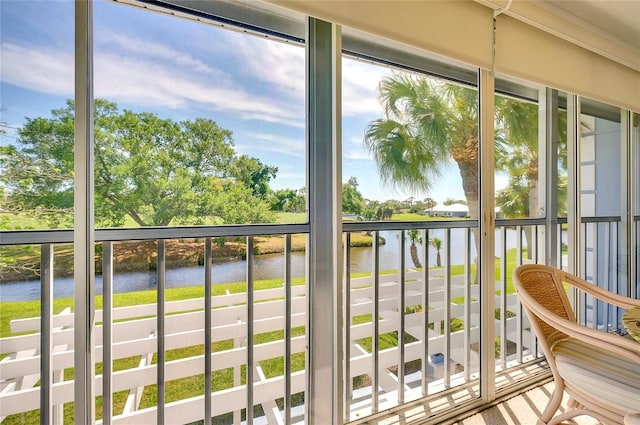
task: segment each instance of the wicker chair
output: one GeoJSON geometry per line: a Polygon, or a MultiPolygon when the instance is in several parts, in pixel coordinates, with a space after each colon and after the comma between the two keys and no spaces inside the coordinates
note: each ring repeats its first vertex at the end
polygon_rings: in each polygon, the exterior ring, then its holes
{"type": "Polygon", "coordinates": [[[580,415],[590,415],[604,424],[623,424],[625,415],[629,424],[634,412],[640,412],[640,344],[632,339],[608,333],[578,324],[565,289],[570,286],[612,305],[627,309],[640,306],[640,301],[614,294],[575,276],[552,267],[534,264],[518,266],[513,274],[513,280],[519,297],[552,371],[555,383],[554,393],[538,421],[538,425],[552,425],[580,415]],[[566,412],[554,416],[561,404],[564,391],[570,396],[566,412]]]}

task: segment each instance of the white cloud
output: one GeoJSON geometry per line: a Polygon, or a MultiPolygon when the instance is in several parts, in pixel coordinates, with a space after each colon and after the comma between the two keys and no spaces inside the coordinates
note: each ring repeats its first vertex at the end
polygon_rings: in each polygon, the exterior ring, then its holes
{"type": "Polygon", "coordinates": [[[96,49],[98,57],[101,51],[105,51],[118,52],[119,55],[124,57],[131,56],[144,56],[149,60],[165,64],[170,63],[176,65],[180,68],[190,68],[193,72],[208,74],[212,77],[227,79],[230,84],[231,78],[222,72],[209,66],[202,61],[180,51],[154,41],[148,40],[134,42],[131,38],[120,33],[112,32],[102,31],[97,34],[96,41],[96,49]]]}
{"type": "Polygon", "coordinates": [[[342,103],[343,115],[348,116],[354,116],[361,115],[375,117],[380,117],[382,109],[377,99],[377,90],[380,80],[386,75],[390,74],[390,71],[384,67],[350,59],[346,59],[342,61],[343,67],[342,103]]]}
{"type": "MultiPolygon", "coordinates": [[[[232,75],[213,63],[208,63],[186,51],[175,49],[152,40],[135,39],[119,33],[99,33],[97,37],[94,69],[96,96],[143,107],[158,106],[175,109],[197,107],[236,113],[238,117],[248,120],[258,120],[298,127],[304,127],[304,110],[301,106],[305,91],[304,49],[298,46],[246,36],[228,37],[229,47],[241,56],[242,68],[234,71],[232,75]],[[249,88],[240,85],[237,74],[244,74],[244,79],[252,82],[249,88]]],[[[6,42],[1,45],[3,60],[2,77],[5,82],[44,93],[73,97],[74,62],[72,53],[40,45],[22,45],[6,42]]],[[[345,58],[343,62],[343,116],[364,116],[379,117],[381,109],[376,98],[376,89],[381,77],[391,72],[385,68],[345,58]]]]}
{"type": "Polygon", "coordinates": [[[279,136],[274,134],[260,133],[248,133],[245,135],[261,142],[248,145],[237,145],[236,150],[240,152],[253,152],[258,151],[267,152],[290,155],[296,157],[305,158],[305,141],[301,139],[296,139],[279,136]]]}
{"type": "MultiPolygon", "coordinates": [[[[218,68],[209,65],[186,54],[155,43],[129,39],[126,47],[122,50],[111,50],[124,44],[122,37],[115,37],[115,41],[109,50],[100,49],[94,60],[95,95],[119,102],[131,103],[141,107],[160,106],[174,109],[187,108],[193,106],[235,113],[241,118],[284,124],[296,127],[304,127],[304,110],[286,98],[282,99],[251,93],[233,81],[233,77],[218,68]]],[[[40,46],[30,46],[2,43],[3,62],[2,77],[4,81],[25,88],[51,94],[73,96],[74,61],[72,55],[40,46]]]]}
{"type": "Polygon", "coordinates": [[[7,83],[41,92],[48,94],[72,96],[74,85],[74,59],[73,54],[65,51],[48,49],[39,49],[6,42],[0,46],[0,50],[2,54],[2,80],[7,83]]]}
{"type": "Polygon", "coordinates": [[[305,92],[305,48],[281,42],[269,41],[259,37],[242,37],[229,37],[229,41],[242,58],[243,68],[238,72],[247,72],[257,79],[268,83],[289,96],[302,99],[305,92]]]}

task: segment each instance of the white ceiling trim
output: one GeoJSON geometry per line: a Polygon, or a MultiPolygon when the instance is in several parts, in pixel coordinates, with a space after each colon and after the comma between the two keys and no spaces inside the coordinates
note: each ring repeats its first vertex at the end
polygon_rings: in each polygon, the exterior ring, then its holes
{"type": "Polygon", "coordinates": [[[640,48],[636,47],[628,42],[614,37],[610,34],[594,26],[590,25],[585,21],[575,18],[565,11],[558,8],[552,10],[548,7],[542,7],[535,2],[527,1],[492,0],[473,0],[477,2],[505,14],[518,20],[606,58],[640,72],[640,48]]]}

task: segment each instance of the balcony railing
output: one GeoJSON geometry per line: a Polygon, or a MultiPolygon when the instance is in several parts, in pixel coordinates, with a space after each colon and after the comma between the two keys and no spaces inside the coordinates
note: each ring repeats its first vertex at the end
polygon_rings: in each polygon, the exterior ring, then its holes
{"type": "MultiPolygon", "coordinates": [[[[296,225],[189,228],[97,230],[96,239],[101,248],[102,292],[96,311],[94,336],[96,365],[95,391],[101,423],[154,422],[160,418],[170,423],[190,423],[213,417],[220,423],[304,423],[306,327],[308,299],[304,276],[293,274],[291,237],[308,234],[308,225],[296,225]],[[120,241],[155,241],[154,289],[125,306],[114,293],[114,283],[122,277],[113,268],[120,241]],[[176,295],[167,276],[166,240],[199,239],[204,257],[194,285],[200,288],[189,296],[176,295]],[[233,285],[223,285],[212,270],[214,237],[243,237],[246,245],[245,280],[233,285]],[[262,234],[284,239],[280,278],[266,282],[256,277],[255,238],[262,234]]],[[[450,396],[452,389],[465,388],[467,400],[480,398],[480,305],[485,297],[475,279],[474,221],[422,222],[344,223],[344,280],[343,307],[346,326],[340,331],[344,339],[345,422],[355,422],[414,404],[424,399],[450,396]],[[352,234],[369,231],[373,240],[371,248],[351,248],[352,234]],[[413,264],[408,230],[418,230],[415,246],[422,267],[413,264]],[[429,242],[440,238],[440,252],[429,242]]],[[[73,402],[74,333],[72,299],[54,299],[54,247],[72,242],[72,231],[2,232],[2,246],[25,244],[40,246],[41,258],[39,313],[30,317],[2,317],[11,327],[0,339],[0,420],[8,422],[39,416],[38,409],[51,405],[54,423],[62,423],[73,402]]],[[[541,355],[511,285],[511,268],[526,261],[539,262],[538,249],[543,243],[545,220],[498,220],[496,224],[495,339],[496,374],[539,362],[541,355]]],[[[588,219],[583,225],[585,235],[599,234],[598,243],[608,248],[610,259],[618,256],[617,220],[597,220],[593,231],[588,219]]],[[[598,306],[591,306],[598,327],[610,330],[618,327],[618,312],[599,313],[598,306]]],[[[439,415],[452,405],[445,402],[430,404],[429,415],[439,415]]],[[[558,264],[563,264],[562,236],[558,242],[558,264]]],[[[563,234],[561,221],[556,232],[563,234]]]]}

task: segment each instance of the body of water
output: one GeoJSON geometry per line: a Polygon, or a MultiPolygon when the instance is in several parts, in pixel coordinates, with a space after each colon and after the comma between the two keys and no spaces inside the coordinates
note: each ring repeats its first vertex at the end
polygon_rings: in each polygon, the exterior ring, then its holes
{"type": "MultiPolygon", "coordinates": [[[[138,272],[114,273],[113,293],[155,289],[157,285],[157,274],[153,271],[142,271],[138,272]]],[[[24,301],[40,299],[40,280],[0,283],[0,301],[24,301]]],[[[204,267],[200,266],[166,269],[166,288],[172,288],[204,285],[204,267]]],[[[267,254],[254,257],[254,280],[284,278],[284,256],[280,254],[267,254]]],[[[212,277],[214,284],[246,281],[246,260],[230,260],[212,265],[212,277]]],[[[398,231],[385,231],[380,233],[387,243],[380,246],[380,270],[391,269],[398,269],[400,264],[398,231]]],[[[351,272],[370,272],[373,268],[373,251],[371,247],[351,248],[351,272]]],[[[464,264],[464,229],[453,229],[451,233],[451,264],[464,264]]],[[[73,277],[54,278],[53,298],[64,298],[73,297],[73,277]]],[[[291,256],[292,276],[305,276],[305,252],[293,252],[291,256]]],[[[507,248],[516,247],[516,232],[509,230],[507,234],[507,248]]],[[[405,267],[413,267],[409,250],[409,241],[407,240],[405,251],[406,257],[405,267]]],[[[429,258],[430,266],[436,266],[436,250],[430,246],[429,258]]],[[[96,294],[102,294],[102,276],[96,276],[96,294]]],[[[444,241],[444,231],[431,231],[430,236],[439,238],[444,241]]],[[[447,258],[443,248],[441,255],[443,265],[447,258]]],[[[500,253],[499,242],[496,247],[496,256],[500,253]]],[[[418,246],[419,255],[422,260],[422,247],[418,246]]],[[[476,256],[474,247],[472,247],[472,261],[476,256]]]]}

